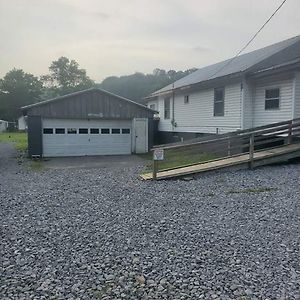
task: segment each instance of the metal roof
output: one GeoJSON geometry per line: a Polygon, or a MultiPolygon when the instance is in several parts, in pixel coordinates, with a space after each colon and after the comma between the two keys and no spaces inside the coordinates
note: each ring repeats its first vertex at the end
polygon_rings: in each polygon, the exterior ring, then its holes
{"type": "Polygon", "coordinates": [[[114,97],[118,98],[131,104],[136,105],[142,107],[142,108],[153,112],[154,113],[158,113],[157,111],[153,110],[142,104],[136,102],[132,100],[126,98],[107,91],[103,89],[97,88],[92,88],[88,89],[72,93],[57,97],[39,102],[29,105],[21,107],[22,110],[26,110],[31,108],[34,107],[46,105],[46,104],[57,101],[74,96],[80,95],[89,92],[101,92],[114,97]]]}
{"type": "Polygon", "coordinates": [[[241,55],[233,59],[232,58],[215,64],[204,67],[178,80],[151,94],[149,98],[168,91],[190,85],[222,77],[233,74],[244,72],[250,68],[254,66],[265,59],[282,50],[300,41],[300,35],[277,43],[254,51],[241,55]]]}

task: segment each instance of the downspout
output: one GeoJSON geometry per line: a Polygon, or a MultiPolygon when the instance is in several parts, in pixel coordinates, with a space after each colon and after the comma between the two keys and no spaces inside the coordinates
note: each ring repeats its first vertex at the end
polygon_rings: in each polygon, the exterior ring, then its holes
{"type": "Polygon", "coordinates": [[[296,111],[295,107],[296,103],[296,87],[297,89],[296,84],[297,74],[296,71],[294,76],[293,83],[293,93],[292,100],[293,98],[292,105],[292,119],[295,119],[296,117],[296,111]]]}
{"type": "Polygon", "coordinates": [[[244,128],[244,116],[245,118],[244,114],[245,112],[244,108],[246,107],[244,107],[245,103],[244,104],[245,100],[244,93],[245,92],[244,85],[244,77],[241,82],[240,91],[240,107],[241,105],[240,110],[240,129],[243,130],[244,128]]]}
{"type": "Polygon", "coordinates": [[[173,82],[172,89],[172,131],[174,131],[175,125],[175,108],[174,110],[175,97],[174,84],[173,82]]]}

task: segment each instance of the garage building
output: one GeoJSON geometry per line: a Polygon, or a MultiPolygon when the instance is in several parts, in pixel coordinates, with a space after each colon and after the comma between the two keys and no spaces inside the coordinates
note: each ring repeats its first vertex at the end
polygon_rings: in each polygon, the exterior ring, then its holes
{"type": "Polygon", "coordinates": [[[116,155],[136,153],[146,153],[152,147],[154,122],[153,118],[155,111],[133,101],[100,89],[93,88],[48,100],[23,107],[23,114],[27,116],[28,132],[28,151],[30,157],[34,156],[47,157],[101,155],[116,155]]]}

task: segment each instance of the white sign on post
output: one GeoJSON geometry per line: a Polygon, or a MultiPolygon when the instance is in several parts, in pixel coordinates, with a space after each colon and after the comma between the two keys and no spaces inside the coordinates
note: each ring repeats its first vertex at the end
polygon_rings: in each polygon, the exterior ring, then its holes
{"type": "Polygon", "coordinates": [[[155,149],[153,153],[153,160],[160,161],[164,160],[164,150],[162,149],[155,149]]]}

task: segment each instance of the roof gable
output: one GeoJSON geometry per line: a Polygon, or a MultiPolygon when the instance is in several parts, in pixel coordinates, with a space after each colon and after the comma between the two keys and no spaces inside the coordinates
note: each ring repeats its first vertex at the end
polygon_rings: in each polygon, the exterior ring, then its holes
{"type": "Polygon", "coordinates": [[[153,112],[156,113],[156,112],[144,105],[136,102],[127,98],[120,96],[100,88],[91,88],[89,89],[88,89],[57,97],[49,99],[39,102],[35,103],[25,106],[21,107],[22,110],[27,110],[34,107],[46,105],[50,103],[62,100],[76,96],[78,96],[89,93],[94,92],[103,93],[113,97],[117,98],[130,104],[136,105],[141,107],[142,108],[153,112]]]}
{"type": "Polygon", "coordinates": [[[79,118],[90,119],[94,118],[101,119],[121,119],[144,118],[151,118],[157,112],[143,105],[130,100],[100,89],[89,89],[83,91],[70,94],[52,99],[26,106],[22,108],[24,116],[26,114],[30,116],[39,116],[47,118],[79,118]]]}

